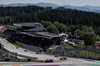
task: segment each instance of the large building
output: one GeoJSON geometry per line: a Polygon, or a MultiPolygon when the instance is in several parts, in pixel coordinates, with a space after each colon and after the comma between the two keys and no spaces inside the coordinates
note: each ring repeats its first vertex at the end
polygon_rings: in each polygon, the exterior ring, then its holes
{"type": "Polygon", "coordinates": [[[49,47],[54,44],[61,44],[61,40],[62,40],[60,35],[46,32],[44,32],[45,28],[40,24],[42,23],[14,23],[13,26],[9,25],[7,25],[3,26],[1,30],[2,36],[3,36],[11,40],[16,43],[23,44],[21,43],[28,45],[39,47],[43,48],[48,47],[49,47]]]}

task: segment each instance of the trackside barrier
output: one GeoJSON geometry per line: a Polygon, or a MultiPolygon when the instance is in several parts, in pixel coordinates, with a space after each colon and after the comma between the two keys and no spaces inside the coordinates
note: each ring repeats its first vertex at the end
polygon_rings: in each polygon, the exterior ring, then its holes
{"type": "Polygon", "coordinates": [[[32,61],[36,61],[38,60],[30,59],[0,59],[0,62],[4,61],[3,62],[9,61],[14,62],[21,62],[28,61],[26,62],[30,61],[28,62],[32,61]]]}
{"type": "Polygon", "coordinates": [[[11,52],[6,50],[0,49],[0,53],[4,54],[9,57],[12,57],[17,58],[17,53],[11,52]]]}
{"type": "Polygon", "coordinates": [[[22,47],[32,51],[37,51],[39,47],[34,46],[25,44],[20,42],[16,41],[16,44],[22,47]]]}
{"type": "Polygon", "coordinates": [[[39,58],[35,57],[32,57],[23,55],[17,54],[18,56],[30,59],[37,60],[39,58]]]}
{"type": "Polygon", "coordinates": [[[82,58],[91,59],[100,60],[100,53],[95,53],[97,52],[90,50],[85,49],[87,48],[83,49],[78,49],[80,48],[76,49],[67,49],[60,47],[58,47],[58,48],[54,50],[51,54],[56,54],[64,56],[71,57],[82,58]]]}

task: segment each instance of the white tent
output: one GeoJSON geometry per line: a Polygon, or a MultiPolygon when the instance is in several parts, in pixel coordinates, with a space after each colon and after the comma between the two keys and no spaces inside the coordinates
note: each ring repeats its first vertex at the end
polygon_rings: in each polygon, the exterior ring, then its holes
{"type": "Polygon", "coordinates": [[[66,40],[65,38],[64,42],[68,42],[67,38],[66,40]]]}

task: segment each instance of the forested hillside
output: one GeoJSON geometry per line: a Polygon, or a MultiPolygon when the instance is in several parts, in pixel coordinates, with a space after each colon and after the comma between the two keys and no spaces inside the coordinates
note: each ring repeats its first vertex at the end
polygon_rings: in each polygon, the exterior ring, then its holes
{"type": "Polygon", "coordinates": [[[7,7],[2,7],[1,5],[0,10],[0,24],[12,24],[14,22],[41,22],[41,20],[45,21],[49,21],[53,23],[56,21],[60,22],[58,23],[62,23],[65,24],[68,28],[69,26],[68,31],[74,31],[79,28],[83,26],[84,25],[86,25],[94,28],[96,32],[96,34],[99,34],[100,36],[100,26],[99,28],[100,22],[100,13],[87,12],[83,11],[74,10],[70,9],[66,9],[63,7],[59,7],[55,9],[53,9],[50,7],[45,7],[31,6],[27,6],[19,7],[21,6],[15,7],[9,7],[11,6],[7,7]]]}

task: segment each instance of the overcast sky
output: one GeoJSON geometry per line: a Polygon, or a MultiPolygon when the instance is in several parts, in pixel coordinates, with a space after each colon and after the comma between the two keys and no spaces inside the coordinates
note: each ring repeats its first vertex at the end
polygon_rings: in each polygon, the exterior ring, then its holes
{"type": "Polygon", "coordinates": [[[79,6],[89,5],[94,6],[100,6],[100,0],[0,0],[0,4],[5,4],[18,3],[39,3],[40,2],[51,3],[59,5],[66,5],[79,6]]]}

